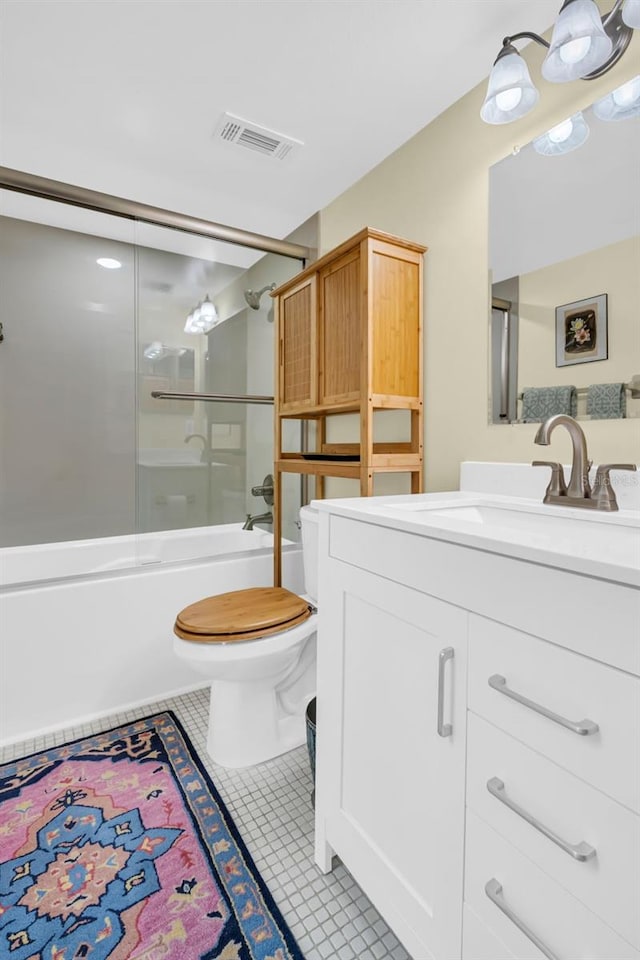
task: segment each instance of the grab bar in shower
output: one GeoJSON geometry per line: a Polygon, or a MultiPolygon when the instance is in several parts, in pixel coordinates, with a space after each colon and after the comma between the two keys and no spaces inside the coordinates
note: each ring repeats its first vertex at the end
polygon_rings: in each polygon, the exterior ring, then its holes
{"type": "Polygon", "coordinates": [[[168,399],[199,400],[208,402],[243,403],[270,405],[274,404],[274,397],[263,395],[236,395],[193,393],[170,392],[160,391],[151,391],[151,397],[155,399],[168,399]]]}

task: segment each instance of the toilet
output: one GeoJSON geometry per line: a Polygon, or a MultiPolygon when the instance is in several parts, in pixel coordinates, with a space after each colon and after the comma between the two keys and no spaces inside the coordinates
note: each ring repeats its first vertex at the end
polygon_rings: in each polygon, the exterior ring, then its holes
{"type": "Polygon", "coordinates": [[[247,766],[265,761],[301,745],[306,741],[305,708],[315,694],[317,613],[314,599],[317,592],[317,510],[304,506],[300,511],[306,593],[300,597],[281,587],[251,588],[206,598],[187,607],[178,614],[174,627],[174,652],[196,671],[211,679],[211,693],[207,751],[215,763],[231,768],[247,766]]]}

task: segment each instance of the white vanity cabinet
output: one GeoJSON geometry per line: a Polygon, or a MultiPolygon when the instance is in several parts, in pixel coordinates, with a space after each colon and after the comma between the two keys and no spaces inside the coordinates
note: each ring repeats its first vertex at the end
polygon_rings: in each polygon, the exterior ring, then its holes
{"type": "Polygon", "coordinates": [[[326,812],[316,836],[318,857],[326,870],[330,868],[330,848],[336,852],[416,958],[456,957],[460,952],[464,814],[465,745],[466,612],[446,603],[335,559],[325,566],[322,595],[331,599],[323,612],[319,688],[318,727],[321,732],[322,772],[317,781],[316,807],[326,812]]]}
{"type": "Polygon", "coordinates": [[[358,511],[344,501],[322,505],[320,548],[316,818],[316,861],[323,871],[330,869],[332,853],[339,856],[416,960],[640,960],[640,591],[636,586],[534,563],[392,526],[373,505],[358,511]]]}

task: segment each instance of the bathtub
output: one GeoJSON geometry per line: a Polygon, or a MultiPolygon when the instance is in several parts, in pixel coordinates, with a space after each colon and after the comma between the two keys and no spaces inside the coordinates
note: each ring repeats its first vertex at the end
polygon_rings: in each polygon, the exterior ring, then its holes
{"type": "MultiPolygon", "coordinates": [[[[70,725],[78,726],[96,718],[201,687],[203,683],[172,651],[172,627],[177,611],[206,596],[247,587],[271,585],[273,572],[272,535],[258,529],[244,532],[238,524],[209,527],[0,550],[0,746],[39,735],[70,725]]],[[[301,546],[291,543],[283,548],[283,583],[296,593],[303,590],[301,546]]]]}

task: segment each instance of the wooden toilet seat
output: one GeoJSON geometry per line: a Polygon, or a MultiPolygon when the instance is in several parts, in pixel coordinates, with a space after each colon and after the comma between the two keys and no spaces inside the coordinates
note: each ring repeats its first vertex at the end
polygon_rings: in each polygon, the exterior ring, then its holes
{"type": "Polygon", "coordinates": [[[179,637],[193,642],[210,643],[235,642],[260,638],[289,629],[302,623],[311,616],[311,609],[304,599],[281,587],[261,587],[234,591],[203,599],[183,609],[177,616],[173,632],[179,637]]]}

